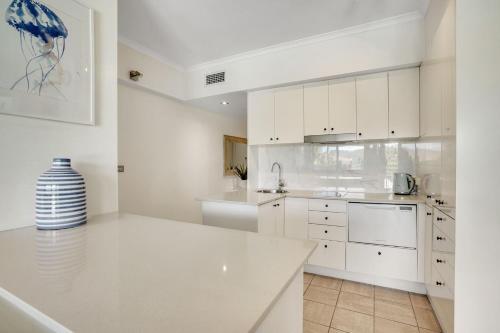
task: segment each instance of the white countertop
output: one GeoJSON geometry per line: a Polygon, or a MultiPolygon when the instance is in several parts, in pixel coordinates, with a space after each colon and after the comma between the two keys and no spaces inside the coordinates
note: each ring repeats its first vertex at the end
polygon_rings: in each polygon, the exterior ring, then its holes
{"type": "Polygon", "coordinates": [[[411,204],[425,203],[426,199],[425,195],[397,195],[390,193],[345,193],[340,197],[335,195],[336,192],[321,191],[291,190],[284,194],[272,194],[258,193],[254,190],[244,190],[240,191],[225,192],[204,197],[199,199],[200,201],[217,202],[252,205],[262,205],[280,198],[289,197],[312,199],[329,199],[344,200],[354,202],[367,202],[388,203],[411,204]]]}
{"type": "Polygon", "coordinates": [[[94,218],[82,227],[57,231],[39,231],[32,227],[0,232],[0,295],[11,294],[20,302],[27,304],[69,329],[78,332],[245,332],[254,331],[294,276],[301,268],[316,246],[315,242],[294,240],[264,236],[259,234],[125,214],[108,214],[94,218]]]}

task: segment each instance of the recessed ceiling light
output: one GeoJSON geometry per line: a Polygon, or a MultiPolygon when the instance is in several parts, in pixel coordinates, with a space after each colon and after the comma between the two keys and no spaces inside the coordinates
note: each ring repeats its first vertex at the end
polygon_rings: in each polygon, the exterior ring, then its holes
{"type": "Polygon", "coordinates": [[[224,105],[228,105],[231,104],[227,101],[221,101],[221,104],[224,105]]]}

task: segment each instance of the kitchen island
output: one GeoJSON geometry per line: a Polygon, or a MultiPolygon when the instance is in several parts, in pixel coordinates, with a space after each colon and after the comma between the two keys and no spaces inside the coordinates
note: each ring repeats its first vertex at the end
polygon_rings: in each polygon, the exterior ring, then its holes
{"type": "MultiPolygon", "coordinates": [[[[284,239],[245,232],[126,214],[109,214],[92,218],[88,224],[77,228],[57,231],[40,231],[30,227],[0,233],[0,298],[27,314],[50,331],[103,332],[302,332],[302,314],[303,266],[316,246],[315,242],[284,239]]],[[[15,323],[0,322],[0,331],[15,327],[15,323]]]]}

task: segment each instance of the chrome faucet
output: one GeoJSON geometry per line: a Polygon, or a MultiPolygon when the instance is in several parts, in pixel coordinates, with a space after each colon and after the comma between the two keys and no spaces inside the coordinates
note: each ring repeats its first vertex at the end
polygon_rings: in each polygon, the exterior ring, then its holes
{"type": "Polygon", "coordinates": [[[271,172],[274,172],[274,167],[277,166],[278,168],[278,189],[281,190],[284,186],[284,184],[281,173],[281,167],[279,163],[278,162],[274,162],[271,169],[271,172]]]}

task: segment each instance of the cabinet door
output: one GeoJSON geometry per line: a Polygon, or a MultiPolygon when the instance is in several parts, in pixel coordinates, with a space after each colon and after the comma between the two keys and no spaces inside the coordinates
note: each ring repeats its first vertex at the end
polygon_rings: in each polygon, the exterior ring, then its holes
{"type": "Polygon", "coordinates": [[[387,72],[358,77],[356,80],[357,102],[357,124],[358,140],[384,139],[388,137],[388,91],[387,72]]]}
{"type": "Polygon", "coordinates": [[[455,73],[455,61],[449,61],[442,64],[443,68],[443,83],[442,100],[443,100],[442,107],[442,132],[443,136],[452,136],[456,135],[456,110],[455,73]]]}
{"type": "Polygon", "coordinates": [[[442,130],[442,90],[441,86],[442,76],[442,68],[440,64],[432,64],[428,65],[423,65],[420,70],[421,78],[421,94],[420,99],[421,99],[420,122],[420,135],[423,137],[432,137],[441,136],[442,130]]]}
{"type": "Polygon", "coordinates": [[[356,133],[356,86],[354,77],[345,79],[334,80],[330,82],[329,91],[329,128],[332,134],[356,133]]]}
{"type": "Polygon", "coordinates": [[[275,235],[282,236],[284,236],[285,218],[285,199],[280,199],[275,202],[276,205],[275,210],[275,222],[276,228],[275,235]]]}
{"type": "Polygon", "coordinates": [[[294,86],[281,89],[275,91],[275,143],[304,143],[304,131],[303,127],[304,123],[303,114],[303,86],[294,86]]]}
{"type": "Polygon", "coordinates": [[[313,135],[317,135],[328,134],[330,130],[328,126],[329,122],[329,92],[328,81],[315,83],[304,86],[304,136],[313,135]]]}
{"type": "Polygon", "coordinates": [[[299,198],[285,198],[285,219],[284,236],[288,238],[303,239],[303,240],[307,239],[308,213],[308,200],[299,198]]]}
{"type": "Polygon", "coordinates": [[[308,263],[314,265],[337,269],[341,270],[345,270],[345,242],[332,241],[326,240],[318,240],[318,246],[313,253],[309,259],[308,263]]]}
{"type": "Polygon", "coordinates": [[[248,94],[248,144],[250,145],[271,144],[275,142],[275,130],[274,126],[275,122],[274,117],[275,117],[274,108],[275,101],[274,100],[274,94],[272,90],[266,90],[264,91],[252,92],[248,94]]]}
{"type": "Polygon", "coordinates": [[[275,235],[277,230],[276,223],[276,202],[271,202],[266,204],[265,204],[258,207],[258,233],[269,235],[275,235]]]}
{"type": "Polygon", "coordinates": [[[418,68],[411,68],[397,71],[392,71],[388,73],[389,87],[389,138],[410,138],[419,136],[419,89],[420,81],[418,68]]]}

